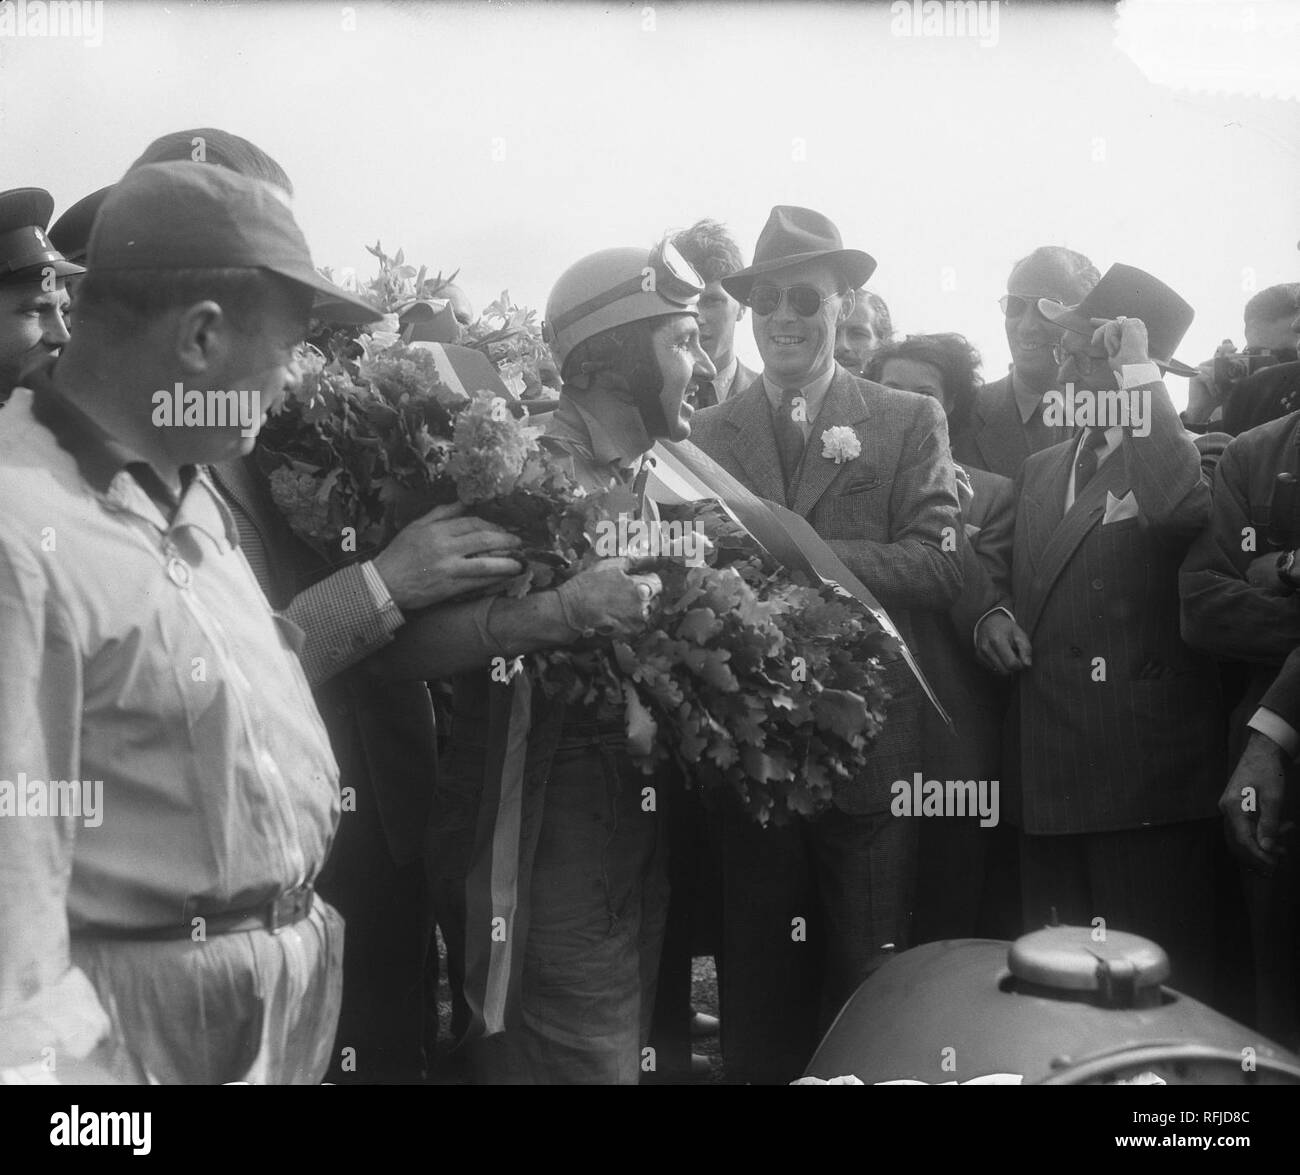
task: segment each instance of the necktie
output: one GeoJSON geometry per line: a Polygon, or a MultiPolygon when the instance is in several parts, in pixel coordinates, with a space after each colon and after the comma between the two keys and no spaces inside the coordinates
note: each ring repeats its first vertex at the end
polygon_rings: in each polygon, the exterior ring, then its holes
{"type": "Polygon", "coordinates": [[[788,499],[803,453],[805,444],[801,423],[794,421],[794,400],[802,395],[802,388],[783,389],[781,406],[774,411],[774,431],[788,499]]]}
{"type": "Polygon", "coordinates": [[[1097,471],[1099,464],[1099,450],[1106,445],[1106,434],[1104,429],[1093,428],[1084,440],[1075,464],[1075,501],[1081,496],[1085,488],[1097,471]]]}
{"type": "Polygon", "coordinates": [[[717,405],[718,401],[715,386],[712,380],[701,380],[697,382],[695,394],[692,403],[697,410],[717,405]]]}

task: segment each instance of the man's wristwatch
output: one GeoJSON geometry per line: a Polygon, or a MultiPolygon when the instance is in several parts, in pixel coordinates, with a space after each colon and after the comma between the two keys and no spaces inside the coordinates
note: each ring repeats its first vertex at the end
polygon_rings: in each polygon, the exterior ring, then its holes
{"type": "Polygon", "coordinates": [[[1297,572],[1296,565],[1296,553],[1294,549],[1279,553],[1276,562],[1276,573],[1280,585],[1286,593],[1294,593],[1300,586],[1300,576],[1297,572]]]}

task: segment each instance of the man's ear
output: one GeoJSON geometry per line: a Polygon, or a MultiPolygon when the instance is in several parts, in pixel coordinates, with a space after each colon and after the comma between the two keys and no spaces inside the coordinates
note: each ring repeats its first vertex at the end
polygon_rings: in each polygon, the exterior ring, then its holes
{"type": "Polygon", "coordinates": [[[182,369],[188,374],[199,375],[223,368],[232,346],[232,330],[230,322],[219,304],[210,299],[187,306],[175,317],[172,338],[176,358],[182,369]]]}
{"type": "Polygon", "coordinates": [[[842,297],[841,306],[837,320],[837,324],[845,321],[852,315],[856,302],[856,295],[854,290],[850,288],[842,297]]]}

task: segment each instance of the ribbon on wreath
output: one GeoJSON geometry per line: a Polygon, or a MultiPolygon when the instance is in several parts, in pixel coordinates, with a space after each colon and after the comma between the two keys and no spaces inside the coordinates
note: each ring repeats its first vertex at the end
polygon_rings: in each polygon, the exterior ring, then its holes
{"type": "Polygon", "coordinates": [[[661,504],[717,499],[726,511],[768,554],[788,570],[801,572],[811,580],[833,586],[858,601],[899,645],[899,655],[940,717],[952,730],[952,722],[892,619],[870,590],[848,568],[802,516],[774,502],[758,497],[691,442],[658,441],[649,454],[655,462],[645,489],[648,497],[661,504]]]}

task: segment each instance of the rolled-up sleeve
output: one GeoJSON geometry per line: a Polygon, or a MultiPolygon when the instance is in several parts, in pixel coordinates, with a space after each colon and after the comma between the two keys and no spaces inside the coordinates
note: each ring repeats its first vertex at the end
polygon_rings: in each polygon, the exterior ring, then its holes
{"type": "Polygon", "coordinates": [[[81,659],[73,628],[50,591],[48,578],[39,560],[72,557],[54,550],[40,556],[0,535],[0,646],[5,658],[0,680],[0,1069],[17,1069],[43,1063],[57,1073],[58,1057],[85,1057],[107,1033],[110,1025],[89,981],[71,965],[66,907],[77,818],[65,812],[51,815],[50,804],[36,801],[51,780],[75,780],[79,775],[79,735],[83,691],[81,659]]]}

